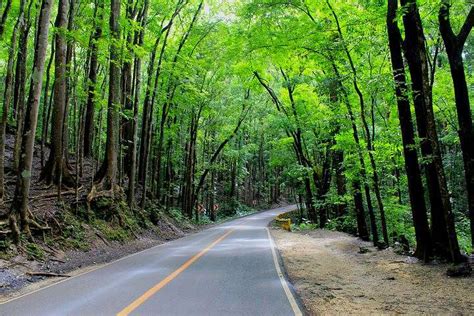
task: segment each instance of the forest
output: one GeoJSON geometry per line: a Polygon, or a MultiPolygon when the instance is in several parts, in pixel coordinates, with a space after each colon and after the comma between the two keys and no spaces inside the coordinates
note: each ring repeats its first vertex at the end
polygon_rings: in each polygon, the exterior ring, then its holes
{"type": "Polygon", "coordinates": [[[1,252],[22,251],[24,245],[41,241],[73,243],[83,223],[122,229],[131,236],[156,224],[162,213],[174,214],[177,218],[195,223],[210,223],[253,209],[262,209],[281,201],[301,204],[299,225],[345,231],[384,249],[396,243],[408,244],[416,258],[428,262],[434,258],[453,263],[464,262],[474,246],[474,133],[471,107],[474,83],[474,38],[469,36],[474,23],[474,4],[467,0],[139,0],[0,0],[0,235],[1,252]]]}

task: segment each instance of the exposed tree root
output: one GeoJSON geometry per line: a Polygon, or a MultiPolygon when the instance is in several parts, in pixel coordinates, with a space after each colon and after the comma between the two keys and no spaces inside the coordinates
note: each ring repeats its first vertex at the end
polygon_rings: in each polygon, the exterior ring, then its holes
{"type": "Polygon", "coordinates": [[[9,223],[10,231],[13,240],[16,245],[20,245],[21,242],[20,237],[22,233],[26,235],[27,239],[34,242],[33,236],[31,232],[31,228],[42,231],[51,230],[51,227],[42,225],[38,223],[36,219],[33,215],[29,207],[27,207],[22,217],[18,212],[11,212],[9,216],[9,223]],[[20,225],[17,224],[20,223],[20,225]]]}
{"type": "Polygon", "coordinates": [[[75,178],[72,174],[68,165],[63,159],[61,166],[58,166],[59,162],[50,159],[42,170],[41,172],[39,181],[45,181],[46,184],[53,184],[58,185],[61,181],[61,185],[67,188],[75,188],[75,178]]]}

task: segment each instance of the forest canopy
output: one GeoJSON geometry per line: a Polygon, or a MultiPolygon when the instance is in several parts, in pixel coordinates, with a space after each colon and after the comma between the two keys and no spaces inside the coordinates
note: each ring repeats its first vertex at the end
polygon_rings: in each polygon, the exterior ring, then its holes
{"type": "Polygon", "coordinates": [[[416,248],[415,256],[426,261],[434,257],[458,263],[473,249],[474,213],[474,132],[471,105],[473,100],[474,40],[470,34],[474,21],[472,1],[421,0],[1,0],[0,5],[0,97],[1,106],[0,151],[0,187],[2,235],[17,244],[46,230],[60,233],[54,223],[66,211],[87,222],[96,216],[128,225],[131,216],[139,227],[155,220],[155,210],[176,210],[196,222],[234,215],[239,208],[264,208],[280,201],[301,203],[301,218],[319,227],[350,232],[382,248],[405,241],[416,248]],[[55,197],[58,210],[44,213],[31,205],[40,196],[55,197]]]}

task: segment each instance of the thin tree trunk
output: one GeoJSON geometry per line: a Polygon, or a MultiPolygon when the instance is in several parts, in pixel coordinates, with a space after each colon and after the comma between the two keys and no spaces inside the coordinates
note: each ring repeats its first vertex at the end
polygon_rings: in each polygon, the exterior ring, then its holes
{"type": "Polygon", "coordinates": [[[439,13],[440,31],[444,41],[450,65],[451,75],[453,83],[459,128],[459,136],[463,158],[465,172],[466,190],[468,202],[471,236],[471,244],[474,252],[474,131],[470,103],[469,94],[464,67],[463,58],[463,50],[465,42],[474,24],[474,8],[471,9],[458,35],[455,34],[451,27],[449,11],[450,5],[449,1],[443,0],[439,13]]]}
{"type": "Polygon", "coordinates": [[[38,114],[39,103],[42,87],[43,76],[46,53],[48,42],[49,22],[53,0],[43,0],[41,6],[38,22],[35,44],[35,52],[33,64],[33,68],[25,118],[25,129],[23,134],[22,151],[14,199],[10,211],[10,226],[13,233],[14,241],[19,244],[20,238],[20,231],[18,228],[18,220],[22,230],[27,236],[31,236],[29,225],[34,220],[29,217],[28,206],[28,202],[32,170],[32,164],[34,149],[35,134],[36,130],[38,114]]]}
{"type": "MultiPolygon", "coordinates": [[[[7,64],[7,71],[5,79],[5,85],[3,105],[3,111],[1,120],[0,133],[0,201],[3,201],[5,197],[4,185],[5,167],[4,169],[5,153],[6,129],[8,117],[12,96],[13,76],[14,60],[17,44],[17,33],[21,25],[24,21],[24,12],[25,0],[21,0],[20,9],[19,15],[13,30],[9,51],[9,56],[7,64]]],[[[7,9],[5,7],[5,12],[7,9]]]]}
{"type": "Polygon", "coordinates": [[[67,74],[66,70],[67,60],[67,43],[63,31],[67,28],[68,22],[69,0],[59,0],[58,11],[55,26],[58,31],[55,35],[55,71],[54,94],[51,133],[51,146],[49,158],[41,173],[40,179],[48,183],[57,183],[59,191],[62,184],[70,187],[74,187],[75,182],[68,169],[65,161],[64,152],[64,122],[66,105],[67,85],[67,74]]]}
{"type": "Polygon", "coordinates": [[[360,140],[355,118],[349,98],[348,94],[345,88],[342,83],[342,79],[336,64],[332,61],[332,66],[336,76],[338,84],[340,88],[343,95],[343,102],[345,103],[350,119],[353,133],[353,137],[357,147],[357,151],[360,167],[360,174],[363,182],[364,192],[365,193],[370,222],[373,243],[377,246],[378,240],[378,232],[375,215],[372,204],[371,196],[370,192],[370,188],[367,182],[367,178],[365,162],[363,155],[362,148],[360,144],[360,140]]]}
{"type": "MultiPolygon", "coordinates": [[[[365,138],[367,143],[367,149],[370,161],[373,171],[373,184],[381,219],[382,228],[382,232],[385,244],[388,246],[389,242],[386,221],[383,201],[381,196],[379,178],[376,163],[373,154],[374,147],[373,146],[372,139],[365,114],[365,101],[361,90],[358,84],[357,73],[351,54],[345,42],[339,20],[334,10],[328,0],[326,2],[332,13],[337,25],[338,33],[341,39],[343,47],[350,65],[352,73],[353,85],[357,95],[358,95],[361,113],[361,118],[365,134],[365,138]]],[[[369,213],[371,220],[371,226],[374,239],[374,244],[378,242],[377,226],[372,222],[376,219],[372,214],[371,207],[370,194],[367,194],[367,187],[366,190],[366,195],[368,202],[369,213]]]]}
{"type": "Polygon", "coordinates": [[[121,0],[111,0],[111,5],[110,28],[113,41],[110,47],[109,83],[109,90],[107,116],[107,135],[105,156],[101,167],[94,178],[96,182],[102,183],[104,189],[114,191],[117,185],[118,155],[117,157],[119,134],[119,116],[118,116],[120,105],[120,68],[119,64],[120,60],[119,52],[120,28],[119,24],[120,14],[121,0]]]}
{"type": "Polygon", "coordinates": [[[90,55],[87,90],[87,101],[84,130],[84,157],[92,157],[93,151],[93,143],[95,127],[95,109],[96,89],[98,70],[98,42],[102,36],[102,28],[101,21],[103,20],[104,2],[99,0],[94,13],[95,21],[94,19],[95,28],[90,41],[90,55]]]}
{"type": "Polygon", "coordinates": [[[53,62],[55,54],[55,50],[54,39],[51,46],[51,53],[49,61],[47,66],[46,73],[46,80],[44,88],[43,107],[42,116],[43,114],[42,121],[42,128],[41,147],[40,151],[41,159],[41,165],[43,168],[45,164],[44,157],[44,148],[47,141],[49,121],[51,109],[51,103],[49,99],[49,90],[51,75],[51,69],[53,62]]]}
{"type": "MultiPolygon", "coordinates": [[[[3,37],[4,29],[7,18],[11,8],[12,0],[7,0],[4,10],[0,19],[0,39],[3,37]]],[[[16,29],[14,29],[14,32],[16,32],[16,29]]],[[[21,13],[20,14],[21,16],[21,13]]]]}
{"type": "MultiPolygon", "coordinates": [[[[136,178],[137,160],[138,132],[138,110],[140,98],[141,86],[141,57],[135,57],[135,61],[134,68],[135,73],[134,78],[135,78],[134,95],[135,93],[133,110],[134,112],[132,126],[132,141],[130,169],[129,183],[128,200],[129,206],[134,209],[135,205],[135,186],[136,178]]],[[[149,2],[148,0],[145,0],[143,10],[141,14],[141,22],[142,30],[140,30],[136,36],[138,37],[138,46],[143,46],[144,42],[144,37],[145,33],[144,30],[146,26],[149,2]]]]}

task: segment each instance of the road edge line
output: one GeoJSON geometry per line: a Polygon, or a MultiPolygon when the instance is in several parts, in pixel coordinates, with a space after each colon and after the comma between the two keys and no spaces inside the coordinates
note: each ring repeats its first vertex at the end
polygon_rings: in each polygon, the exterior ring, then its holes
{"type": "Polygon", "coordinates": [[[293,294],[292,290],[290,288],[289,283],[286,279],[277,256],[275,243],[270,233],[270,230],[266,227],[267,234],[269,239],[273,258],[274,264],[281,284],[283,288],[292,309],[295,315],[296,316],[302,316],[303,314],[299,305],[293,294]]]}

